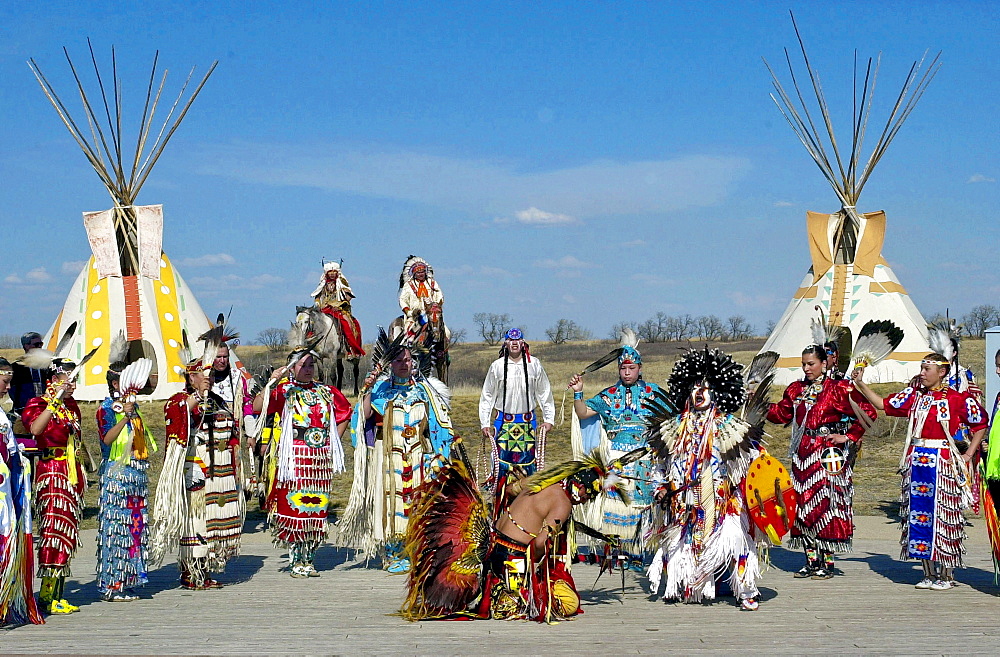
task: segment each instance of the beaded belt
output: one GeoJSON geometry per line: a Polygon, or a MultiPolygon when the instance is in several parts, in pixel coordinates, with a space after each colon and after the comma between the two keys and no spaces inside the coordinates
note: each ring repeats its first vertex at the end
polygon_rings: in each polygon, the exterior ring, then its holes
{"type": "Polygon", "coordinates": [[[46,448],[41,451],[41,459],[46,460],[65,460],[67,456],[65,448],[46,448]]]}
{"type": "Polygon", "coordinates": [[[911,445],[915,447],[920,447],[940,449],[951,447],[949,441],[945,439],[914,438],[911,441],[911,445]]]}

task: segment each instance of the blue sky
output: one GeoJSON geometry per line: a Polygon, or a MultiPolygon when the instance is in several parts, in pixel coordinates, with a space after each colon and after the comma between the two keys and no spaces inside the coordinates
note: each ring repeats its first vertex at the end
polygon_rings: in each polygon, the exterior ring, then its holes
{"type": "Polygon", "coordinates": [[[875,111],[884,118],[913,59],[942,49],[943,67],[864,190],[858,210],[887,210],[890,221],[884,254],[924,314],[998,301],[1000,274],[991,264],[998,240],[998,16],[988,2],[387,3],[197,3],[58,3],[0,8],[0,224],[7,253],[0,277],[0,334],[49,327],[81,263],[89,254],[80,212],[110,207],[110,198],[47,102],[25,63],[32,56],[73,110],[77,108],[61,47],[67,46],[78,65],[87,64],[86,38],[90,36],[104,65],[115,45],[127,104],[137,113],[154,50],[170,72],[168,87],[176,91],[190,66],[221,62],[140,194],[138,203],[165,205],[164,246],[210,316],[233,307],[232,322],[250,339],[267,326],[286,326],[297,304],[306,303],[323,259],[340,259],[358,297],[354,308],[368,336],[397,313],[396,284],[401,263],[412,252],[430,261],[444,290],[449,325],[471,329],[474,312],[507,312],[536,339],[559,318],[570,318],[603,337],[616,321],[644,319],[658,312],[745,316],[758,327],[779,316],[809,264],[803,213],[839,209],[835,196],[772,103],[763,56],[777,69],[796,40],[786,11],[793,9],[845,140],[853,58],[883,54],[875,111]]]}

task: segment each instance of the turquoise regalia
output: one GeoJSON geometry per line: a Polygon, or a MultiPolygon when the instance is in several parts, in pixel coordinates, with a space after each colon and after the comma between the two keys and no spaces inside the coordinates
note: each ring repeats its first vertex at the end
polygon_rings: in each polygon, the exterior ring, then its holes
{"type": "MultiPolygon", "coordinates": [[[[599,446],[606,460],[610,462],[635,449],[647,446],[644,436],[649,412],[643,408],[643,402],[658,392],[660,387],[641,378],[629,387],[619,381],[585,402],[587,406],[598,414],[579,422],[579,434],[574,430],[574,457],[581,457],[599,446]]],[[[587,512],[589,524],[602,533],[634,539],[643,510],[651,504],[653,488],[650,482],[651,459],[646,457],[624,467],[623,475],[630,478],[626,489],[630,499],[630,504],[625,504],[616,492],[603,497],[600,503],[591,505],[587,512]]]]}

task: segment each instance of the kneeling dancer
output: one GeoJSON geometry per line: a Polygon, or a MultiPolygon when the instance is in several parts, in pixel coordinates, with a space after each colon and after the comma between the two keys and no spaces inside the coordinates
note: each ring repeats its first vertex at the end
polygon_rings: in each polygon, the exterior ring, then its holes
{"type": "Polygon", "coordinates": [[[437,479],[424,483],[406,538],[406,550],[413,563],[408,582],[408,594],[400,614],[412,621],[441,618],[558,621],[583,613],[571,570],[566,538],[574,531],[571,509],[617,487],[622,462],[606,466],[596,451],[583,459],[560,464],[519,482],[520,490],[493,528],[486,502],[470,475],[468,465],[456,461],[445,467],[437,479]]]}

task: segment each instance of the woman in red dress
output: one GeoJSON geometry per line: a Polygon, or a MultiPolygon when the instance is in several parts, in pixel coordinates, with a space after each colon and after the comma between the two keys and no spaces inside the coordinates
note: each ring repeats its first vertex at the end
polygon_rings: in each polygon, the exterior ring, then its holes
{"type": "Polygon", "coordinates": [[[86,478],[78,457],[81,437],[81,412],[73,396],[76,385],[68,377],[77,365],[68,359],[57,358],[52,361],[53,376],[43,396],[31,399],[23,410],[22,421],[36,438],[41,454],[36,470],[34,513],[39,526],[38,559],[38,575],[42,580],[39,597],[45,611],[52,613],[72,613],[80,609],[64,600],[63,590],[71,559],[77,550],[86,478]]]}
{"type": "Polygon", "coordinates": [[[901,471],[902,558],[922,560],[924,578],[915,586],[919,589],[947,590],[955,586],[952,569],[963,566],[965,520],[962,510],[971,506],[973,501],[969,463],[981,443],[989,422],[987,412],[973,394],[956,390],[947,384],[951,363],[939,353],[930,353],[922,360],[920,374],[902,391],[884,399],[859,380],[861,375],[853,375],[858,388],[876,407],[892,417],[909,417],[909,424],[901,471]],[[956,441],[967,435],[971,438],[964,452],[960,452],[956,441]]]}
{"type": "Polygon", "coordinates": [[[797,578],[828,579],[834,575],[834,552],[851,550],[853,531],[853,462],[866,428],[858,416],[876,419],[877,411],[853,386],[851,381],[828,377],[830,356],[822,345],[810,345],[802,352],[802,367],[805,377],[787,387],[781,400],[770,407],[766,419],[777,424],[791,424],[792,430],[789,454],[792,478],[798,497],[796,518],[791,531],[790,546],[804,548],[806,565],[794,574],[797,578]]]}

